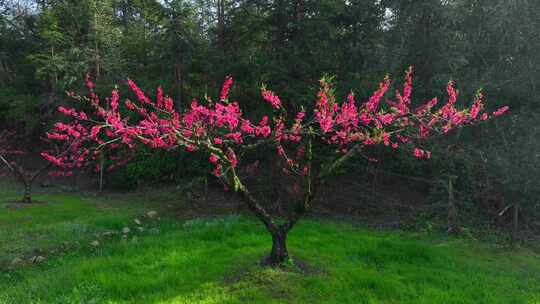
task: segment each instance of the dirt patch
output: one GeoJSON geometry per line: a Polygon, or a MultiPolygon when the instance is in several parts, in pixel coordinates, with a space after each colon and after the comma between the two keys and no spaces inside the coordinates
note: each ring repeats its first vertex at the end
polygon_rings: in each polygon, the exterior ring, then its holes
{"type": "Polygon", "coordinates": [[[41,205],[48,204],[47,202],[39,201],[32,201],[32,203],[27,203],[19,201],[8,201],[5,205],[6,208],[11,209],[17,209],[34,206],[37,205],[41,205]]]}
{"type": "Polygon", "coordinates": [[[282,266],[284,270],[288,271],[287,270],[300,273],[307,276],[321,275],[325,274],[324,273],[323,269],[320,268],[301,259],[294,257],[293,256],[292,260],[291,265],[282,266]]]}

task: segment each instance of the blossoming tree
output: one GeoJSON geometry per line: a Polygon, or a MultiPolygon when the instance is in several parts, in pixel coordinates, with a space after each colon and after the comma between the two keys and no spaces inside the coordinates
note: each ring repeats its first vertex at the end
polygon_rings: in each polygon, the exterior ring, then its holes
{"type": "Polygon", "coordinates": [[[270,265],[278,265],[288,257],[286,242],[288,233],[309,208],[322,182],[352,157],[370,147],[378,145],[386,146],[390,149],[397,149],[401,146],[410,147],[417,158],[430,159],[431,153],[416,146],[418,141],[434,134],[445,134],[456,128],[469,125],[504,113],[508,108],[501,108],[491,115],[484,111],[482,96],[478,94],[470,107],[460,109],[456,108],[457,93],[452,82],[447,85],[448,100],[439,108],[436,97],[415,108],[411,107],[412,80],[412,69],[408,69],[402,91],[396,91],[394,100],[382,100],[392,84],[390,78],[386,78],[366,102],[358,103],[353,93],[349,94],[344,102],[338,102],[330,82],[325,79],[320,81],[320,89],[313,104],[306,105],[306,109],[293,113],[284,109],[278,95],[263,86],[261,91],[262,99],[268,103],[269,114],[258,120],[251,120],[244,115],[240,103],[229,100],[229,91],[234,83],[231,77],[226,78],[218,100],[207,99],[204,104],[194,99],[185,113],[178,113],[174,108],[172,99],[164,95],[161,88],[157,88],[157,96],[151,100],[132,80],[127,82],[137,98],[136,102],[129,100],[121,102],[119,92],[114,89],[110,97],[103,99],[95,94],[93,82],[88,77],[86,84],[90,93],[85,97],[70,95],[75,99],[89,104],[93,112],[87,112],[60,107],[59,111],[69,117],[68,123],[59,122],[48,134],[48,138],[63,141],[78,140],[84,143],[80,145],[77,154],[58,157],[43,153],[44,157],[60,167],[70,167],[86,165],[106,148],[109,155],[120,155],[141,145],[157,149],[184,149],[188,152],[200,151],[207,154],[208,160],[213,166],[212,174],[242,196],[248,208],[264,225],[272,237],[272,249],[265,262],[270,265]],[[240,171],[243,152],[260,145],[274,149],[281,160],[281,168],[299,181],[298,199],[291,201],[292,211],[282,219],[274,215],[250,192],[240,171]],[[316,153],[326,153],[324,158],[316,153]]]}
{"type": "MultiPolygon", "coordinates": [[[[29,204],[33,202],[32,195],[33,185],[37,178],[47,171],[54,163],[48,162],[36,169],[30,169],[21,163],[25,162],[20,158],[27,153],[17,145],[13,143],[17,141],[16,136],[16,132],[4,130],[0,134],[0,166],[3,165],[16,179],[24,188],[24,194],[21,203],[29,204]]],[[[66,140],[60,143],[60,146],[55,145],[45,153],[48,155],[54,155],[55,158],[62,157],[69,160],[68,154],[72,155],[76,155],[79,149],[78,144],[82,143],[78,138],[66,138],[66,140]]],[[[69,175],[70,171],[63,170],[51,172],[54,174],[61,175],[69,175]]],[[[63,168],[70,168],[67,163],[63,168]]]]}

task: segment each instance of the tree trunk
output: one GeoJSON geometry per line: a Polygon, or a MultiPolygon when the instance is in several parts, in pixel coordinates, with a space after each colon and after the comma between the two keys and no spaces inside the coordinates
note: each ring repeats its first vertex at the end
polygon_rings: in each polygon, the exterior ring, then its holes
{"type": "Polygon", "coordinates": [[[99,193],[101,193],[103,192],[104,178],[104,155],[102,152],[100,155],[100,164],[99,181],[99,193]]]}
{"type": "Polygon", "coordinates": [[[286,244],[286,241],[288,233],[288,229],[285,229],[285,227],[279,227],[278,229],[270,232],[272,236],[272,248],[269,256],[265,258],[266,259],[262,262],[266,265],[271,266],[277,266],[281,264],[287,260],[289,256],[286,244]]]}
{"type": "Polygon", "coordinates": [[[32,203],[32,186],[31,182],[26,182],[24,185],[25,189],[24,190],[24,195],[22,201],[23,203],[30,204],[32,203]]]}
{"type": "Polygon", "coordinates": [[[449,176],[448,181],[448,218],[447,216],[448,232],[450,234],[458,234],[460,233],[460,229],[457,222],[457,210],[455,205],[454,192],[453,183],[456,178],[455,176],[449,176]]]}

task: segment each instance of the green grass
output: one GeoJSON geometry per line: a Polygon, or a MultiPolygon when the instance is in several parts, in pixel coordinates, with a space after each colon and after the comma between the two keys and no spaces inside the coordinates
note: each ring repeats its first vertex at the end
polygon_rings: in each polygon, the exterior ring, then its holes
{"type": "Polygon", "coordinates": [[[150,208],[158,209],[160,200],[135,199],[131,196],[111,198],[86,198],[65,194],[49,194],[37,198],[51,203],[15,210],[0,207],[0,259],[23,254],[36,247],[54,248],[66,240],[82,244],[66,252],[50,256],[43,264],[0,269],[0,303],[498,303],[540,303],[540,257],[524,249],[510,251],[461,239],[447,239],[443,236],[400,232],[375,232],[346,223],[313,219],[301,221],[290,234],[289,249],[295,259],[308,263],[308,272],[301,272],[294,266],[295,260],[285,269],[260,268],[257,261],[270,249],[270,238],[259,223],[251,217],[233,215],[216,218],[179,220],[171,216],[146,224],[146,232],[134,232],[126,239],[119,236],[105,241],[97,249],[86,245],[96,232],[120,228],[126,225],[133,227],[132,218],[150,208]],[[148,233],[150,227],[159,228],[159,233],[148,233]]]}

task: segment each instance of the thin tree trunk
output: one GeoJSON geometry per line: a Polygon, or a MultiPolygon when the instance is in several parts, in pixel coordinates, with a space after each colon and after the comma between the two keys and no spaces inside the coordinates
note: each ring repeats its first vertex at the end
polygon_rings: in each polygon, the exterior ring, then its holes
{"type": "Polygon", "coordinates": [[[32,183],[30,182],[25,182],[24,185],[25,188],[23,197],[22,202],[26,204],[31,204],[32,202],[32,183]]]}
{"type": "Polygon", "coordinates": [[[174,71],[175,76],[174,83],[175,81],[176,97],[176,102],[175,104],[176,110],[180,112],[182,110],[183,98],[183,82],[182,59],[182,52],[180,48],[180,46],[178,46],[178,48],[176,52],[176,59],[174,71]]]}
{"type": "Polygon", "coordinates": [[[453,185],[454,179],[457,177],[453,176],[449,176],[448,181],[448,223],[447,221],[448,227],[448,233],[451,234],[459,234],[460,230],[457,224],[457,211],[455,206],[454,191],[453,185]]]}

